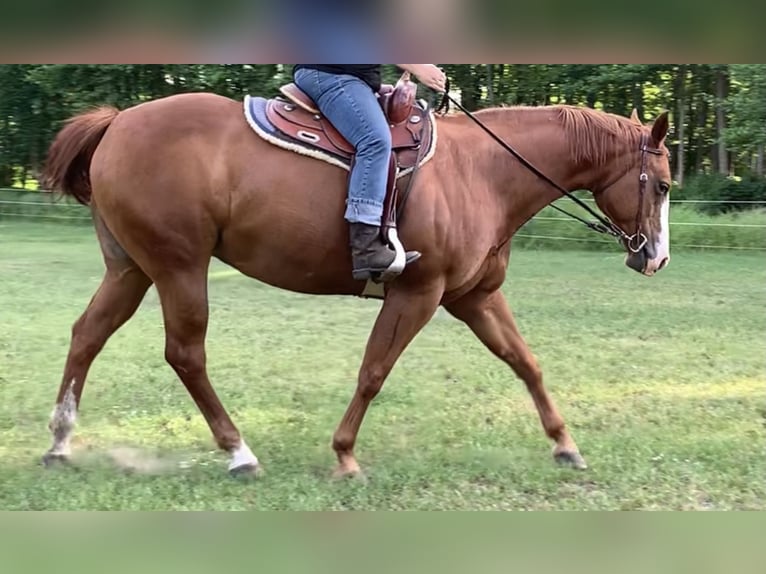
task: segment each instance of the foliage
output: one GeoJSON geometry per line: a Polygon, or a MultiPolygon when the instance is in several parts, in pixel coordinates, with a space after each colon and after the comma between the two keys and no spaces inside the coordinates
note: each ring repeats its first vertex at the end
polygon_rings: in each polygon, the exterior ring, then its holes
{"type": "MultiPolygon", "coordinates": [[[[675,164],[683,159],[683,176],[715,171],[740,176],[752,173],[763,175],[763,156],[766,139],[766,64],[757,64],[444,64],[455,91],[469,110],[498,105],[542,105],[560,103],[589,106],[627,116],[635,107],[644,121],[651,121],[662,109],[672,110],[674,120],[684,117],[684,130],[676,124],[669,140],[675,164]]],[[[278,86],[289,78],[291,66],[279,64],[257,65],[148,64],[112,65],[46,65],[16,64],[0,66],[0,186],[22,185],[40,169],[48,144],[64,119],[91,106],[104,103],[123,107],[175,93],[204,90],[239,99],[246,93],[274,94],[278,86]]],[[[398,75],[394,65],[385,65],[386,81],[394,81],[398,75]]],[[[424,89],[420,95],[433,103],[436,99],[432,92],[424,89]]]]}
{"type": "Polygon", "coordinates": [[[740,202],[759,202],[758,206],[762,207],[766,206],[766,178],[748,174],[740,178],[731,177],[718,174],[698,174],[689,179],[683,189],[674,194],[675,199],[685,199],[710,200],[710,203],[701,203],[698,208],[708,214],[715,214],[753,208],[753,204],[740,202]]]}
{"type": "Polygon", "coordinates": [[[757,161],[761,161],[760,172],[763,173],[763,156],[766,143],[766,75],[763,64],[735,64],[731,67],[734,92],[729,101],[730,117],[729,127],[725,131],[723,136],[729,147],[746,159],[755,157],[757,161]]]}

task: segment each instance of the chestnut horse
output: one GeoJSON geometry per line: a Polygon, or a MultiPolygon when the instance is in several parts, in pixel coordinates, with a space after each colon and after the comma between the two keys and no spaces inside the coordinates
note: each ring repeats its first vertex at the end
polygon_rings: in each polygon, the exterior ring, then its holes
{"type": "MultiPolygon", "coordinates": [[[[230,455],[230,472],[255,472],[260,464],[218,398],[206,372],[207,286],[209,264],[213,256],[248,276],[278,288],[306,294],[360,296],[366,285],[352,279],[347,225],[343,218],[348,173],[338,167],[276,147],[256,136],[244,119],[242,103],[210,93],[182,94],[145,103],[122,111],[106,106],[73,118],[58,134],[49,151],[45,180],[48,187],[90,205],[105,264],[105,277],[86,310],[73,326],[71,344],[50,426],[55,441],[43,460],[65,460],[88,370],[109,337],[133,315],[151,284],[155,285],[161,302],[166,336],[165,356],[207,421],[218,446],[230,455]]],[[[517,329],[502,291],[514,233],[538,212],[562,194],[526,168],[462,114],[437,116],[438,146],[435,156],[418,173],[399,229],[403,244],[424,256],[388,285],[359,370],[357,389],[332,439],[340,477],[361,473],[353,451],[364,415],[402,352],[441,306],[463,323],[527,385],[557,461],[585,469],[585,462],[543,383],[541,370],[517,329]]],[[[633,252],[624,244],[628,266],[650,277],[669,261],[668,194],[671,176],[665,140],[669,126],[666,112],[646,127],[638,121],[584,108],[554,106],[497,108],[483,111],[474,116],[566,190],[590,190],[599,208],[626,234],[644,233],[646,242],[633,252]]]]}

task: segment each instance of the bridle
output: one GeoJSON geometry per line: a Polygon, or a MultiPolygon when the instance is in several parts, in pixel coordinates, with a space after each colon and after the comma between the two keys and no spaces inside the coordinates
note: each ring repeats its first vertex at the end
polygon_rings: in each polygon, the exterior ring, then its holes
{"type": "Polygon", "coordinates": [[[639,177],[639,203],[636,220],[636,233],[626,239],[627,248],[633,253],[638,253],[644,248],[648,240],[646,235],[641,232],[643,216],[643,210],[646,187],[648,181],[647,164],[647,154],[660,155],[665,155],[661,149],[648,147],[648,136],[643,133],[640,146],[641,156],[641,169],[639,177]]]}
{"type": "Polygon", "coordinates": [[[597,212],[570,192],[544,174],[513,148],[501,139],[469,111],[449,95],[449,81],[448,79],[441,104],[436,108],[436,113],[449,111],[449,101],[455,105],[477,124],[505,149],[519,160],[526,168],[558,190],[595,218],[595,222],[587,220],[551,204],[551,207],[580,222],[590,229],[599,233],[611,235],[624,242],[628,250],[634,253],[640,252],[647,244],[648,238],[642,231],[643,207],[647,184],[649,179],[647,171],[647,154],[665,155],[661,149],[649,147],[649,137],[643,133],[639,149],[641,156],[641,169],[639,177],[639,203],[636,218],[636,230],[634,234],[630,235],[604,215],[597,212]]]}

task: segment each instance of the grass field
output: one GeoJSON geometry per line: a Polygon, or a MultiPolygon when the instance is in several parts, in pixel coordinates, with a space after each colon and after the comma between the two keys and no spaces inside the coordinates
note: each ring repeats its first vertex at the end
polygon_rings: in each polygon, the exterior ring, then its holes
{"type": "Polygon", "coordinates": [[[266,469],[259,481],[239,481],[225,475],[226,456],[216,452],[207,426],[163,358],[163,334],[156,292],[151,291],[135,318],[113,338],[94,365],[84,395],[77,436],[76,467],[44,470],[38,459],[51,443],[46,426],[69,345],[69,331],[100,281],[102,263],[92,232],[86,228],[2,222],[0,229],[0,509],[766,509],[766,258],[761,254],[676,252],[669,268],[652,280],[625,269],[620,253],[518,251],[512,255],[511,274],[505,286],[523,333],[541,362],[549,388],[591,468],[584,472],[556,468],[527,391],[462,325],[440,312],[405,353],[367,417],[357,449],[368,481],[331,481],[334,458],[328,443],[351,396],[362,351],[380,303],[352,299],[307,297],[273,290],[216,263],[210,275],[211,315],[208,351],[210,373],[217,390],[266,469]]]}

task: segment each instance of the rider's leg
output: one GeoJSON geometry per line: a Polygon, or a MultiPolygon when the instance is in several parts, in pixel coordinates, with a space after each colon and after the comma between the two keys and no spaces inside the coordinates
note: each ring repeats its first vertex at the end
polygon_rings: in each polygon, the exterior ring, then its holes
{"type": "MultiPolygon", "coordinates": [[[[389,127],[376,96],[371,88],[363,81],[350,75],[337,75],[309,69],[297,70],[295,83],[313,99],[321,111],[336,128],[356,149],[356,157],[351,174],[345,218],[350,224],[350,235],[355,279],[368,279],[387,270],[394,260],[396,253],[380,240],[380,228],[386,192],[391,148],[391,136],[389,127]]],[[[409,263],[420,254],[410,253],[407,258],[409,263]]]]}

